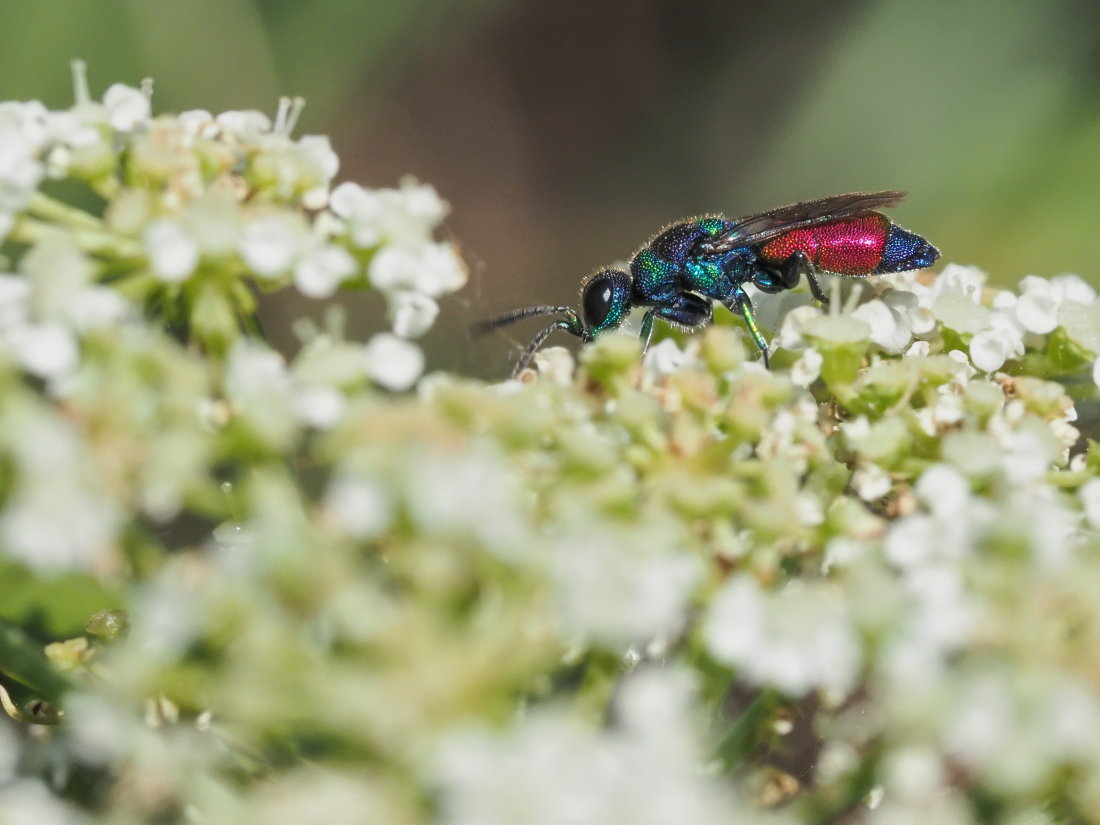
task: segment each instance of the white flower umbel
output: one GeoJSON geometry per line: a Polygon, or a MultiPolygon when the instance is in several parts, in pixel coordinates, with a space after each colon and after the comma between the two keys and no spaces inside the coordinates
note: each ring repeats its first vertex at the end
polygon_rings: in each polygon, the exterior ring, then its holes
{"type": "Polygon", "coordinates": [[[711,603],[704,625],[707,649],[716,660],[735,667],[741,677],[756,685],[772,687],[791,696],[801,696],[814,689],[833,691],[843,695],[855,688],[861,663],[859,638],[848,617],[839,591],[829,584],[789,585],[778,593],[764,592],[751,576],[739,574],[730,579],[711,603]]]}

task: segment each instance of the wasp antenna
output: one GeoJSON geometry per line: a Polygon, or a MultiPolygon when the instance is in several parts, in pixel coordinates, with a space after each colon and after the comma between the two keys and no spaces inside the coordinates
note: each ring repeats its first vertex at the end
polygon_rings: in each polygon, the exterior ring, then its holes
{"type": "Polygon", "coordinates": [[[469,335],[474,338],[481,337],[499,328],[528,318],[559,313],[563,313],[571,319],[575,318],[575,312],[570,307],[544,305],[515,309],[497,316],[472,323],[468,326],[469,335]]]}
{"type": "Polygon", "coordinates": [[[563,330],[579,337],[583,337],[582,333],[570,321],[560,320],[554,322],[541,331],[531,342],[515,365],[511,376],[516,379],[522,371],[528,367],[538,350],[550,334],[557,330],[563,330]]]}

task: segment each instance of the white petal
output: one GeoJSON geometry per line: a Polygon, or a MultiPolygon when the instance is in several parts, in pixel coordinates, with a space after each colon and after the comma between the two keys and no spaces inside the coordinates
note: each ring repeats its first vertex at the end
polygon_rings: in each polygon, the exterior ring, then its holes
{"type": "Polygon", "coordinates": [[[83,331],[108,327],[129,315],[134,308],[122,294],[109,287],[97,285],[84,288],[75,295],[69,314],[69,319],[77,330],[83,331]]]}
{"type": "Polygon", "coordinates": [[[329,429],[341,420],[347,405],[345,396],[336,388],[324,386],[316,386],[303,389],[295,395],[294,404],[299,417],[304,423],[318,429],[329,429]]]}
{"type": "Polygon", "coordinates": [[[8,327],[26,322],[28,306],[31,291],[29,279],[21,276],[15,275],[0,274],[0,333],[8,327]]]}
{"type": "Polygon", "coordinates": [[[256,275],[263,277],[274,277],[289,269],[300,250],[302,239],[300,224],[286,215],[272,215],[265,217],[255,218],[246,224],[239,246],[240,253],[245,262],[256,275]]]}
{"type": "Polygon", "coordinates": [[[859,306],[851,315],[868,323],[871,328],[871,340],[890,352],[900,352],[907,346],[911,337],[911,324],[898,311],[894,310],[881,300],[872,300],[859,306]]]}
{"type": "Polygon", "coordinates": [[[466,269],[453,247],[449,244],[430,244],[422,251],[422,259],[417,288],[431,297],[438,297],[443,294],[453,292],[465,285],[467,278],[466,269]]]}
{"type": "Polygon", "coordinates": [[[255,142],[259,136],[270,133],[272,126],[270,119],[261,112],[253,110],[236,110],[220,113],[215,119],[225,132],[242,141],[255,142]]]}
{"type": "Polygon", "coordinates": [[[381,486],[373,482],[347,477],[335,479],[328,487],[324,501],[327,512],[342,529],[355,538],[363,539],[372,538],[382,533],[388,528],[393,516],[393,504],[387,491],[381,486]]]}
{"type": "Polygon", "coordinates": [[[386,246],[379,250],[371,259],[368,271],[370,280],[373,286],[381,291],[406,290],[413,290],[417,288],[419,261],[418,257],[408,249],[395,246],[386,246]]]}
{"type": "Polygon", "coordinates": [[[867,464],[856,471],[853,477],[853,487],[861,499],[868,502],[876,501],[889,493],[892,487],[892,480],[890,474],[876,464],[867,464]]]}
{"type": "Polygon", "coordinates": [[[337,174],[339,167],[339,159],[337,155],[332,149],[330,139],[323,135],[307,135],[300,138],[297,143],[298,147],[304,151],[317,166],[325,180],[329,181],[337,174]]]}
{"type": "Polygon", "coordinates": [[[239,338],[230,349],[226,371],[225,384],[227,395],[235,401],[245,403],[251,398],[288,393],[290,389],[290,380],[283,356],[265,345],[239,338]]]}
{"type": "Polygon", "coordinates": [[[177,118],[182,131],[185,135],[212,138],[216,137],[219,130],[218,124],[211,113],[205,110],[189,110],[180,113],[177,118]]]}
{"type": "Polygon", "coordinates": [[[429,184],[422,184],[409,182],[402,186],[403,206],[409,215],[419,219],[433,226],[439,223],[446,214],[448,209],[447,205],[439,196],[435,189],[429,184]]]}
{"type": "Polygon", "coordinates": [[[430,297],[417,292],[402,290],[387,294],[389,305],[389,315],[394,332],[404,338],[415,338],[424,334],[433,324],[439,312],[438,304],[430,297]]]}
{"type": "Polygon", "coordinates": [[[1084,304],[1091,304],[1097,296],[1096,290],[1090,285],[1077,275],[1068,273],[1054,276],[1051,281],[1055,294],[1061,300],[1072,301],[1084,304]]]}
{"type": "Polygon", "coordinates": [[[792,381],[798,386],[807,387],[819,377],[824,358],[814,347],[809,347],[803,353],[792,365],[790,373],[792,381]]]}
{"type": "Polygon", "coordinates": [[[312,298],[324,298],[333,294],[341,282],[353,276],[359,267],[355,259],[344,247],[325,245],[308,252],[296,265],[294,275],[295,285],[302,294],[312,298]]]}
{"type": "Polygon", "coordinates": [[[987,330],[974,335],[970,343],[970,355],[975,367],[989,373],[996,371],[1003,365],[1008,355],[1008,347],[1002,336],[991,330],[987,330]]]}
{"type": "Polygon", "coordinates": [[[108,114],[108,118],[111,126],[118,131],[130,131],[150,117],[150,108],[149,101],[141,90],[126,86],[122,84],[114,84],[106,90],[103,101],[108,114]]]}
{"type": "Polygon", "coordinates": [[[798,349],[805,346],[806,342],[803,336],[803,332],[808,321],[822,314],[821,310],[815,306],[806,304],[793,309],[786,314],[783,320],[778,337],[778,347],[785,349],[798,349]]]}
{"type": "Polygon", "coordinates": [[[982,288],[987,278],[986,272],[976,267],[950,263],[944,267],[935,283],[935,289],[940,292],[958,289],[971,300],[976,303],[980,300],[982,288]]]}
{"type": "Polygon", "coordinates": [[[159,219],[150,223],[144,232],[144,241],[149,253],[151,269],[158,279],[167,283],[180,283],[192,274],[199,261],[199,246],[177,221],[170,219],[159,219]]]}
{"type": "Polygon", "coordinates": [[[334,213],[348,223],[351,233],[351,238],[355,245],[362,248],[373,247],[381,241],[381,229],[380,222],[382,207],[382,200],[378,193],[369,191],[355,182],[346,182],[337,186],[332,192],[329,198],[329,206],[334,213]]]}
{"type": "Polygon", "coordinates": [[[74,333],[67,327],[61,324],[50,322],[28,325],[14,332],[11,337],[10,342],[21,365],[29,372],[42,378],[49,379],[62,377],[73,370],[79,361],[79,347],[74,333]]]}
{"type": "Polygon", "coordinates": [[[678,371],[691,360],[687,353],[682,350],[674,339],[666,338],[650,348],[644,359],[644,364],[646,368],[658,375],[667,375],[678,371]]]}
{"type": "Polygon", "coordinates": [[[364,349],[366,374],[375,382],[385,388],[394,391],[403,391],[409,389],[421,375],[424,365],[424,357],[419,347],[390,333],[379,333],[373,337],[364,349]]]}
{"type": "Polygon", "coordinates": [[[1021,325],[1028,331],[1040,334],[1046,334],[1054,330],[1058,325],[1057,313],[1058,305],[1055,299],[1047,290],[1033,290],[1025,293],[1017,300],[1015,308],[1015,314],[1021,325]]]}
{"type": "Polygon", "coordinates": [[[970,483],[957,470],[947,464],[936,464],[924,471],[914,487],[917,497],[936,515],[950,517],[967,509],[971,495],[970,483]]]}

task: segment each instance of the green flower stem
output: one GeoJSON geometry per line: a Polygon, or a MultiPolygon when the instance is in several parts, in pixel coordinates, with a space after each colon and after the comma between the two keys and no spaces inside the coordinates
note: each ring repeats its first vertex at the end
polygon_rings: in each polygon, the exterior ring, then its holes
{"type": "Polygon", "coordinates": [[[155,290],[164,284],[147,271],[141,270],[129,274],[111,283],[112,288],[133,301],[143,301],[155,290]]]}
{"type": "MultiPolygon", "coordinates": [[[[65,234],[83,251],[97,255],[121,258],[144,258],[144,251],[140,244],[130,239],[122,238],[105,231],[101,228],[75,228],[65,234]]],[[[34,245],[51,233],[60,231],[55,224],[24,216],[17,221],[10,234],[14,240],[29,245],[34,245]]]]}
{"type": "Polygon", "coordinates": [[[84,229],[96,231],[104,231],[104,225],[100,219],[83,210],[68,205],[40,192],[33,196],[28,207],[28,213],[41,220],[58,224],[76,229],[84,229]]]}
{"type": "Polygon", "coordinates": [[[103,175],[89,182],[92,189],[106,201],[111,201],[119,194],[123,187],[121,182],[113,175],[103,175]]]}

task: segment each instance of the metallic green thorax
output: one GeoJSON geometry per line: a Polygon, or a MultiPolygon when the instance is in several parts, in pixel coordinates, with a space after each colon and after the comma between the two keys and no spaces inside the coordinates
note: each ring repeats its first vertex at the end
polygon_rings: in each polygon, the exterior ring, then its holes
{"type": "Polygon", "coordinates": [[[717,217],[705,217],[693,221],[676,224],[664,230],[636,255],[631,264],[631,271],[634,281],[632,295],[633,303],[641,306],[661,304],[684,292],[692,292],[716,300],[727,299],[735,284],[744,282],[747,278],[748,263],[752,256],[746,255],[744,250],[734,250],[718,255],[697,255],[696,250],[699,242],[724,232],[730,226],[729,222],[717,217]]]}

